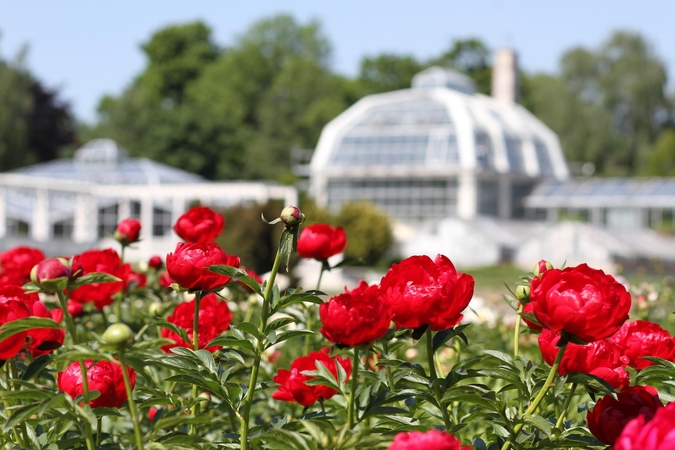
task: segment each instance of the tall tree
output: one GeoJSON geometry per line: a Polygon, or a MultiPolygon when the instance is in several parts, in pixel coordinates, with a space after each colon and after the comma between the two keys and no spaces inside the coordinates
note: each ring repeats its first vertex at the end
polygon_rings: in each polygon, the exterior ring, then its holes
{"type": "Polygon", "coordinates": [[[390,54],[384,54],[374,57],[366,57],[361,60],[358,79],[365,95],[402,89],[410,88],[413,76],[424,68],[424,65],[417,61],[414,57],[410,56],[390,54]]]}
{"type": "Polygon", "coordinates": [[[453,41],[450,48],[439,57],[430,61],[427,65],[438,65],[454,69],[459,71],[470,77],[476,84],[476,88],[478,92],[488,95],[490,94],[492,69],[491,59],[492,53],[490,49],[478,38],[467,38],[453,41]]]}

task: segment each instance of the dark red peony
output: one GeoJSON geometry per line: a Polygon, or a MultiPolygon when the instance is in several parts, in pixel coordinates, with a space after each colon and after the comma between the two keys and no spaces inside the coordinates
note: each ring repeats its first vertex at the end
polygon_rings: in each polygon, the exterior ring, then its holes
{"type": "Polygon", "coordinates": [[[22,285],[26,283],[30,280],[30,274],[33,267],[41,261],[45,259],[44,253],[40,249],[24,246],[18,246],[0,254],[0,264],[2,272],[2,276],[0,280],[1,284],[5,285],[9,284],[18,285],[22,285]]]}
{"type": "Polygon", "coordinates": [[[137,273],[132,269],[125,280],[125,291],[127,291],[144,287],[147,285],[147,276],[143,273],[137,273]]]}
{"type": "Polygon", "coordinates": [[[675,403],[671,403],[663,408],[659,408],[651,420],[647,420],[644,416],[640,416],[632,420],[624,427],[622,432],[616,441],[613,450],[671,450],[675,449],[675,403]]]}
{"type": "MultiPolygon", "coordinates": [[[[85,360],[85,366],[87,369],[87,375],[88,387],[90,391],[100,391],[100,396],[90,401],[90,406],[93,408],[103,407],[114,408],[120,408],[127,399],[123,378],[122,369],[119,364],[107,361],[100,361],[95,363],[91,360],[85,360]]],[[[58,388],[72,397],[75,398],[79,395],[83,394],[82,376],[79,363],[74,361],[62,372],[58,373],[57,380],[58,388]]],[[[132,389],[135,385],[136,373],[129,367],[128,372],[132,389]]]]}
{"type": "Polygon", "coordinates": [[[622,354],[630,359],[628,365],[638,370],[640,370],[655,363],[642,358],[645,356],[652,356],[661,358],[670,361],[675,361],[675,341],[669,333],[657,324],[642,320],[638,320],[633,322],[626,322],[610,339],[620,347],[622,354]]]}
{"type": "Polygon", "coordinates": [[[460,440],[448,433],[433,429],[426,432],[415,431],[399,433],[395,436],[394,440],[387,450],[470,450],[473,448],[469,445],[463,446],[460,440]]]}
{"type": "Polygon", "coordinates": [[[171,290],[172,289],[171,285],[176,282],[171,278],[171,277],[168,271],[163,271],[159,277],[159,283],[161,287],[171,290]]]}
{"type": "Polygon", "coordinates": [[[441,254],[432,261],[428,256],[412,256],[391,267],[380,283],[380,293],[390,305],[393,315],[393,320],[397,328],[417,328],[428,324],[434,332],[451,328],[458,324],[463,317],[461,313],[468,305],[473,295],[474,287],[474,278],[467,274],[459,274],[450,260],[441,254]]]}
{"type": "Polygon", "coordinates": [[[619,283],[610,275],[582,264],[578,266],[564,269],[548,269],[538,278],[534,278],[531,283],[530,297],[535,315],[542,326],[553,331],[564,331],[586,342],[591,342],[609,337],[617,331],[627,319],[631,304],[631,298],[624,286],[619,283]]]}
{"type": "MultiPolygon", "coordinates": [[[[49,318],[60,324],[63,317],[62,309],[55,309],[50,312],[35,293],[26,293],[20,286],[0,286],[0,307],[4,305],[12,310],[17,319],[29,317],[49,318]]],[[[0,343],[0,347],[8,346],[8,352],[17,353],[24,348],[30,351],[33,357],[50,353],[55,349],[60,347],[64,341],[65,331],[61,329],[51,328],[34,328],[13,336],[0,343]],[[21,348],[17,350],[18,344],[16,336],[23,336],[21,348]]],[[[1,356],[4,352],[0,349],[0,359],[8,359],[1,356]]]]}
{"type": "MultiPolygon", "coordinates": [[[[226,301],[219,301],[216,295],[212,293],[203,297],[200,302],[198,325],[198,338],[199,348],[214,352],[221,347],[205,347],[208,343],[223,332],[228,329],[232,319],[232,315],[229,310],[226,301]]],[[[188,337],[192,338],[194,327],[195,300],[180,304],[176,307],[172,315],[167,318],[167,321],[176,325],[186,330],[188,337]]],[[[185,342],[179,335],[167,329],[162,329],[162,337],[171,339],[176,343],[163,346],[162,348],[166,353],[172,348],[179,346],[193,349],[193,342],[185,342]]]]}
{"type": "MultiPolygon", "coordinates": [[[[77,278],[88,274],[98,272],[110,274],[122,280],[126,279],[132,267],[127,264],[123,264],[119,256],[115,250],[109,248],[104,250],[90,250],[78,255],[74,256],[71,266],[73,277],[77,278]]],[[[123,287],[124,281],[119,282],[97,283],[82,286],[70,292],[70,299],[81,303],[90,302],[95,302],[97,305],[108,304],[112,302],[112,296],[120,291],[123,287]]]]}
{"type": "Polygon", "coordinates": [[[380,297],[377,285],[370,286],[364,281],[360,281],[359,286],[350,292],[345,289],[345,293],[331,298],[328,302],[321,304],[319,311],[323,326],[319,331],[331,342],[353,347],[363,345],[383,337],[389,329],[392,316],[388,304],[380,297]]]}
{"type": "MultiPolygon", "coordinates": [[[[536,323],[524,316],[522,316],[522,318],[525,323],[530,329],[534,331],[539,332],[542,330],[542,326],[536,323]]],[[[533,314],[533,304],[530,302],[525,305],[522,312],[528,314],[533,314]]]]}
{"type": "MultiPolygon", "coordinates": [[[[0,326],[17,320],[30,317],[32,313],[32,308],[23,301],[11,298],[2,298],[0,301],[0,326]]],[[[28,333],[25,331],[13,335],[1,341],[0,342],[0,362],[12,358],[24,349],[28,333]]],[[[15,286],[6,286],[1,289],[11,288],[15,286]]]]}
{"type": "Polygon", "coordinates": [[[326,224],[320,224],[308,226],[302,229],[298,242],[297,249],[299,255],[304,258],[313,258],[319,260],[325,260],[344,251],[347,243],[345,232],[342,227],[334,228],[326,224]]]}
{"type": "Polygon", "coordinates": [[[240,262],[239,257],[232,255],[228,256],[216,243],[202,244],[192,244],[178,243],[174,253],[168,253],[166,260],[167,271],[174,282],[189,291],[214,291],[222,289],[229,281],[230,277],[212,272],[206,269],[213,265],[225,265],[239,267],[240,262]]]}
{"type": "Polygon", "coordinates": [[[351,374],[351,363],[349,359],[338,356],[331,358],[325,350],[320,352],[311,352],[309,356],[300,357],[293,361],[289,370],[280,369],[278,373],[274,378],[274,382],[279,384],[277,391],[273,393],[273,398],[277,400],[292,402],[296,402],[306,407],[313,405],[320,398],[327,400],[337,394],[337,391],[327,386],[315,385],[307,385],[306,381],[313,379],[313,377],[301,374],[304,371],[312,371],[317,370],[316,362],[322,364],[337,378],[338,376],[336,362],[345,370],[348,380],[351,374]]]}
{"type": "Polygon", "coordinates": [[[68,300],[67,303],[67,309],[69,313],[73,318],[81,316],[84,312],[84,308],[83,308],[82,304],[74,301],[68,300]]]}
{"type": "Polygon", "coordinates": [[[148,261],[148,267],[155,270],[160,270],[163,266],[163,262],[160,256],[156,255],[153,255],[148,261]]]}
{"type": "MultiPolygon", "coordinates": [[[[569,342],[558,370],[561,376],[573,373],[583,373],[596,376],[604,380],[615,389],[628,387],[629,381],[629,374],[625,369],[629,360],[621,355],[620,348],[610,341],[606,340],[595,341],[585,345],[580,345],[569,342]]],[[[541,353],[545,362],[550,365],[554,363],[559,349],[556,345],[561,336],[547,329],[543,329],[538,341],[541,353]]]]}
{"type": "Polygon", "coordinates": [[[128,218],[121,221],[118,225],[114,233],[114,238],[123,246],[127,246],[134,243],[138,242],[140,238],[141,224],[140,220],[136,219],[130,219],[128,218]]]}
{"type": "Polygon", "coordinates": [[[221,234],[225,227],[225,221],[220,214],[207,207],[194,207],[189,210],[179,218],[173,228],[178,236],[188,243],[212,243],[221,234]]]}
{"type": "Polygon", "coordinates": [[[587,413],[586,419],[589,430],[599,441],[607,445],[613,445],[627,423],[631,420],[641,415],[648,421],[652,419],[658,408],[664,406],[659,399],[657,391],[652,386],[632,386],[624,389],[616,394],[616,399],[611,395],[607,395],[598,401],[593,409],[587,413]]]}

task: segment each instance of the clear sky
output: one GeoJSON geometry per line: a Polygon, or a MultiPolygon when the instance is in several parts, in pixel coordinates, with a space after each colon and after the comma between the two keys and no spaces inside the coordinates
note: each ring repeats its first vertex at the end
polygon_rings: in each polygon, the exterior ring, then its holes
{"type": "Polygon", "coordinates": [[[356,75],[361,57],[386,52],[410,54],[422,59],[440,54],[456,38],[479,37],[492,49],[509,46],[518,50],[521,66],[527,71],[555,72],[561,53],[574,46],[598,47],[616,28],[639,31],[652,43],[657,54],[666,62],[669,74],[675,77],[675,0],[470,0],[312,0],[257,0],[248,2],[229,0],[133,0],[98,1],[84,0],[0,0],[0,55],[5,58],[13,58],[24,44],[30,46],[26,65],[47,85],[61,89],[61,96],[71,103],[76,114],[82,120],[93,121],[98,100],[105,94],[118,95],[146,63],[138,44],[147,40],[152,32],[166,25],[201,19],[213,28],[216,43],[224,46],[230,44],[255,20],[281,13],[290,13],[302,22],[315,18],[321,21],[325,33],[333,44],[333,69],[350,77],[356,75]]]}

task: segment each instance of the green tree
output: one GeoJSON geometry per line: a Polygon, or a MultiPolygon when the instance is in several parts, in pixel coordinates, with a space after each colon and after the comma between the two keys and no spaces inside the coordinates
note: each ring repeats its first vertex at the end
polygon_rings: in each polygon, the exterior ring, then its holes
{"type": "Polygon", "coordinates": [[[477,91],[484,94],[489,95],[491,90],[491,85],[492,67],[491,62],[492,52],[479,38],[470,38],[468,39],[462,39],[453,41],[450,48],[439,57],[430,61],[427,65],[438,65],[454,69],[463,73],[471,78],[476,84],[477,91]]]}
{"type": "Polygon", "coordinates": [[[675,130],[669,128],[664,130],[660,135],[648,157],[642,174],[649,176],[675,176],[675,130]]]}
{"type": "Polygon", "coordinates": [[[361,60],[358,79],[364,95],[410,88],[412,79],[414,75],[422,70],[425,67],[412,56],[389,54],[383,54],[373,57],[366,57],[361,60]]]}
{"type": "Polygon", "coordinates": [[[369,202],[345,203],[335,218],[335,223],[344,227],[348,242],[344,257],[363,261],[365,265],[372,265],[384,258],[394,243],[392,227],[388,216],[369,202]]]}

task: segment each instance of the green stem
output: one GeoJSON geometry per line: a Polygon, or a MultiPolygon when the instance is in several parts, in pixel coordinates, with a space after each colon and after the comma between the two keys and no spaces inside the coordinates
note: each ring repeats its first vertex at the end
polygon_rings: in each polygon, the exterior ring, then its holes
{"type": "Polygon", "coordinates": [[[517,357],[519,354],[519,340],[521,320],[522,320],[521,314],[523,311],[524,305],[520,302],[517,312],[517,319],[515,324],[514,337],[514,357],[517,357]]]}
{"type": "Polygon", "coordinates": [[[133,397],[133,393],[127,367],[124,350],[122,349],[119,353],[120,361],[122,368],[123,379],[127,395],[128,405],[134,428],[135,437],[138,450],[143,450],[143,443],[139,420],[137,414],[136,405],[133,397]]]}
{"type": "Polygon", "coordinates": [[[555,426],[556,429],[560,429],[563,423],[570,405],[572,398],[573,397],[578,384],[577,383],[573,383],[570,390],[568,397],[566,399],[561,412],[555,426]]]}
{"type": "MultiPolygon", "coordinates": [[[[551,385],[560,365],[567,346],[567,342],[560,347],[556,358],[550,370],[544,385],[532,403],[525,412],[524,415],[532,414],[537,408],[543,399],[546,393],[551,385]]],[[[501,450],[508,450],[516,439],[525,424],[521,422],[515,426],[513,432],[507,441],[502,446],[501,450]]]]}
{"type": "Polygon", "coordinates": [[[352,349],[354,352],[352,366],[352,376],[350,392],[348,403],[348,408],[347,425],[349,430],[353,429],[354,425],[354,420],[357,419],[355,412],[356,407],[355,402],[355,396],[358,385],[358,369],[360,361],[359,358],[359,352],[357,348],[352,349]]]}
{"type": "Polygon", "coordinates": [[[321,280],[322,282],[322,277],[327,265],[328,265],[328,262],[324,260],[325,261],[321,261],[322,264],[320,273],[318,279],[316,289],[317,291],[320,290],[321,280]]]}
{"type": "Polygon", "coordinates": [[[447,431],[451,428],[451,423],[447,408],[442,401],[442,395],[437,384],[433,382],[438,378],[435,366],[434,352],[433,347],[433,330],[429,327],[425,333],[426,335],[426,346],[430,375],[430,379],[434,387],[434,391],[443,419],[447,431]]]}
{"type": "MultiPolygon", "coordinates": [[[[240,450],[248,450],[248,435],[250,414],[252,402],[256,387],[262,353],[264,349],[265,342],[262,340],[258,340],[250,378],[248,388],[243,403],[243,409],[240,418],[240,450]]],[[[260,329],[263,334],[265,333],[269,314],[269,306],[271,302],[275,279],[281,265],[281,255],[279,249],[276,254],[272,270],[267,282],[263,300],[260,329]]]]}
{"type": "Polygon", "coordinates": [[[97,416],[97,427],[96,442],[96,446],[100,446],[101,445],[102,437],[102,418],[101,416],[97,416]]]}
{"type": "MultiPolygon", "coordinates": [[[[199,350],[198,332],[200,304],[203,292],[198,290],[195,295],[195,306],[193,322],[193,332],[192,341],[194,352],[199,350]]],[[[198,400],[198,388],[196,384],[192,386],[192,395],[194,401],[192,411],[192,415],[196,417],[200,412],[200,404],[198,400]]],[[[192,424],[189,434],[193,435],[196,434],[197,428],[197,424],[192,424]]]]}
{"type": "MultiPolygon", "coordinates": [[[[386,374],[388,383],[389,383],[389,388],[392,393],[393,394],[397,393],[396,392],[395,384],[390,366],[387,364],[385,367],[386,374]]],[[[389,341],[384,341],[383,344],[383,356],[388,359],[389,359],[388,342],[389,341]]]]}
{"type": "MultiPolygon", "coordinates": [[[[15,360],[14,358],[10,358],[7,365],[7,374],[8,376],[7,389],[11,391],[17,391],[20,389],[14,381],[18,379],[18,372],[15,360]]],[[[17,427],[13,427],[14,436],[18,444],[22,447],[28,447],[27,444],[28,440],[27,435],[27,431],[25,426],[25,422],[22,421],[19,428],[21,432],[17,431],[17,427]]]]}

